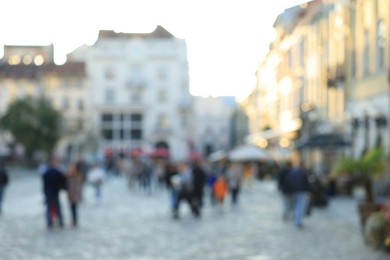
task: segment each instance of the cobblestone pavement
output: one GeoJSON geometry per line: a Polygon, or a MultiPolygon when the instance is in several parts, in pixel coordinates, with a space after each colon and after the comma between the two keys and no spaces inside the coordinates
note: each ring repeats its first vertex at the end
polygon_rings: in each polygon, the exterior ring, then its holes
{"type": "Polygon", "coordinates": [[[94,204],[92,187],[86,187],[84,194],[85,199],[80,208],[80,227],[76,229],[69,227],[69,214],[65,193],[61,196],[66,225],[64,229],[47,230],[45,225],[43,200],[39,176],[33,174],[28,177],[12,178],[6,194],[3,213],[0,217],[0,259],[8,260],[25,259],[34,260],[105,259],[170,259],[237,259],[260,260],[311,260],[315,259],[338,260],[379,260],[390,259],[390,255],[375,251],[364,245],[358,224],[355,201],[348,199],[334,199],[326,209],[315,209],[309,217],[305,218],[305,227],[302,231],[295,229],[292,224],[281,221],[281,206],[280,199],[272,181],[257,182],[243,191],[239,206],[231,207],[227,201],[222,212],[206,203],[201,219],[195,219],[191,215],[186,204],[181,207],[181,219],[177,221],[171,219],[169,208],[169,196],[164,190],[148,195],[140,191],[129,191],[123,178],[112,178],[106,182],[103,191],[103,200],[101,204],[94,204]]]}

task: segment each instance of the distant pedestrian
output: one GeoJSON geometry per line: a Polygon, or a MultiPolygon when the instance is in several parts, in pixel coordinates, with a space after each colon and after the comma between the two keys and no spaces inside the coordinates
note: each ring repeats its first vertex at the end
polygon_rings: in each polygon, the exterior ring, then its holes
{"type": "Polygon", "coordinates": [[[241,163],[235,162],[234,162],[228,167],[227,172],[227,178],[229,186],[229,190],[231,195],[231,201],[233,205],[237,205],[238,202],[238,198],[241,188],[243,176],[243,172],[241,163]]]}
{"type": "Polygon", "coordinates": [[[282,219],[285,221],[292,217],[293,207],[293,201],[292,192],[289,187],[287,181],[287,177],[292,168],[292,162],[290,161],[286,161],[282,166],[279,171],[278,173],[277,180],[278,189],[280,193],[282,200],[283,208],[282,219]]]}
{"type": "Polygon", "coordinates": [[[78,223],[78,206],[81,200],[82,189],[83,181],[83,175],[77,166],[77,164],[71,164],[66,175],[67,179],[67,190],[69,203],[72,217],[72,225],[73,227],[77,227],[78,223]]]}
{"type": "Polygon", "coordinates": [[[76,162],[75,165],[77,169],[77,171],[81,174],[82,178],[81,192],[80,196],[81,194],[80,203],[83,199],[83,192],[85,185],[87,181],[87,173],[89,169],[89,165],[88,164],[83,157],[79,157],[76,162]]]}
{"type": "Polygon", "coordinates": [[[188,203],[191,209],[192,213],[195,217],[200,217],[200,208],[198,204],[194,201],[193,192],[193,175],[192,170],[189,166],[187,162],[179,162],[177,166],[178,171],[178,175],[173,176],[172,179],[173,185],[177,191],[177,197],[173,209],[173,218],[178,220],[179,216],[179,209],[181,201],[184,200],[188,203]]]}
{"type": "Polygon", "coordinates": [[[166,186],[170,194],[170,204],[172,212],[174,212],[174,210],[180,187],[180,178],[178,175],[178,171],[176,165],[172,162],[167,162],[164,169],[164,175],[166,186]]]}
{"type": "Polygon", "coordinates": [[[64,224],[63,219],[60,200],[59,195],[62,190],[66,190],[66,178],[64,173],[61,169],[57,157],[50,160],[50,164],[47,169],[42,176],[43,180],[43,190],[45,198],[46,208],[46,213],[47,227],[52,229],[53,223],[55,218],[58,219],[58,223],[61,228],[64,224]]]}
{"type": "Polygon", "coordinates": [[[96,203],[100,203],[102,198],[102,187],[106,177],[106,174],[104,170],[101,166],[100,163],[96,162],[88,172],[87,174],[88,182],[93,186],[95,194],[95,199],[96,203]]]}
{"type": "Polygon", "coordinates": [[[193,203],[197,204],[199,208],[203,207],[203,199],[204,191],[206,183],[206,173],[201,161],[199,160],[195,160],[192,165],[193,185],[193,203]]]}
{"type": "Polygon", "coordinates": [[[227,177],[222,174],[220,174],[215,182],[213,187],[214,193],[216,200],[217,205],[221,211],[223,208],[223,206],[225,198],[228,192],[228,184],[226,178],[227,177]]]}
{"type": "Polygon", "coordinates": [[[305,216],[305,212],[307,205],[308,196],[311,190],[307,172],[303,166],[295,166],[287,173],[286,180],[286,185],[287,189],[291,192],[292,196],[293,205],[294,223],[297,228],[303,228],[303,217],[305,216]]]}
{"type": "Polygon", "coordinates": [[[2,214],[2,209],[4,197],[5,189],[9,182],[9,178],[7,170],[4,162],[0,161],[0,214],[2,214]]]}

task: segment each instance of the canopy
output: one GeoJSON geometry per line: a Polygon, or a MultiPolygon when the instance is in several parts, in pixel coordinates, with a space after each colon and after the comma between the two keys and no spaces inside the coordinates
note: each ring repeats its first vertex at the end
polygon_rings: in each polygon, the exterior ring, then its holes
{"type": "Polygon", "coordinates": [[[298,142],[296,146],[298,148],[296,149],[315,148],[324,148],[322,149],[329,148],[334,148],[350,146],[352,144],[351,143],[343,138],[344,137],[339,134],[335,133],[329,133],[325,134],[320,134],[314,135],[307,140],[302,142],[298,142]]]}
{"type": "Polygon", "coordinates": [[[244,145],[237,147],[229,152],[228,158],[232,161],[270,161],[273,159],[272,158],[269,153],[265,150],[261,148],[254,145],[244,145]]]}
{"type": "Polygon", "coordinates": [[[216,162],[227,158],[227,154],[224,150],[220,150],[210,154],[207,159],[208,159],[209,162],[216,162]]]}

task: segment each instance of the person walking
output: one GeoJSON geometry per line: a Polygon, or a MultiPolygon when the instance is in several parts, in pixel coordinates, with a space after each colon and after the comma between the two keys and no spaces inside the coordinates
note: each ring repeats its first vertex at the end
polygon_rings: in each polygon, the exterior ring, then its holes
{"type": "Polygon", "coordinates": [[[214,184],[213,188],[216,200],[217,205],[221,212],[223,210],[223,206],[224,200],[228,191],[228,184],[226,178],[227,177],[223,174],[220,174],[214,184]]]}
{"type": "Polygon", "coordinates": [[[82,196],[83,174],[79,169],[77,166],[77,163],[73,164],[71,164],[68,171],[66,175],[67,179],[67,184],[68,190],[67,188],[68,198],[69,204],[72,217],[72,226],[77,228],[78,224],[78,206],[81,200],[82,196]]]}
{"type": "Polygon", "coordinates": [[[303,166],[304,165],[300,165],[291,168],[288,172],[286,176],[286,189],[291,192],[292,196],[293,207],[294,223],[297,228],[302,229],[303,227],[303,218],[305,214],[307,200],[311,189],[309,181],[307,172],[303,166]]]}
{"type": "Polygon", "coordinates": [[[9,178],[7,170],[4,162],[2,161],[0,161],[0,214],[2,214],[2,208],[4,197],[5,189],[9,182],[9,178]]]}
{"type": "Polygon", "coordinates": [[[66,190],[66,178],[64,173],[61,169],[59,164],[59,160],[56,158],[52,158],[49,165],[47,169],[42,176],[43,182],[43,190],[45,198],[46,208],[46,216],[47,226],[50,230],[53,226],[55,216],[58,220],[58,223],[60,227],[64,226],[62,213],[60,200],[59,195],[61,190],[66,190]]]}
{"type": "Polygon", "coordinates": [[[104,170],[101,166],[99,162],[96,162],[90,170],[89,170],[87,175],[88,181],[93,186],[95,193],[95,200],[97,204],[101,203],[102,195],[102,186],[104,181],[106,177],[106,174],[104,170]]]}
{"type": "Polygon", "coordinates": [[[281,196],[282,200],[283,208],[282,219],[285,221],[289,219],[292,215],[293,205],[292,193],[289,186],[288,185],[287,181],[287,177],[292,168],[292,162],[290,161],[286,161],[282,167],[280,169],[278,173],[277,180],[277,186],[281,196]]]}
{"type": "Polygon", "coordinates": [[[201,160],[196,160],[194,161],[193,162],[192,168],[193,182],[193,203],[196,203],[199,208],[203,207],[203,200],[204,190],[206,183],[206,173],[202,165],[202,164],[201,160]]]}
{"type": "Polygon", "coordinates": [[[238,201],[238,196],[240,192],[243,175],[242,171],[242,167],[241,163],[237,162],[233,162],[229,167],[227,170],[227,178],[229,186],[229,188],[231,196],[231,201],[233,205],[237,205],[238,201]]]}
{"type": "Polygon", "coordinates": [[[200,217],[200,208],[198,204],[194,203],[193,192],[193,175],[192,170],[189,166],[187,162],[181,162],[177,163],[178,175],[172,178],[173,184],[176,188],[177,192],[177,197],[173,209],[173,219],[179,219],[179,209],[181,201],[184,200],[188,203],[191,209],[192,213],[196,218],[200,217]]]}

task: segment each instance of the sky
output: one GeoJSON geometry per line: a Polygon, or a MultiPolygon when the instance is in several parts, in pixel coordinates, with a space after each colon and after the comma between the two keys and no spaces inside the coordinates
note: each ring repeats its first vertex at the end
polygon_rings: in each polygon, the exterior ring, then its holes
{"type": "MultiPolygon", "coordinates": [[[[255,0],[3,0],[1,6],[3,11],[0,17],[0,45],[45,45],[54,44],[55,58],[56,63],[60,64],[64,63],[66,54],[84,44],[92,45],[96,41],[99,30],[113,30],[118,32],[135,33],[148,33],[153,31],[157,25],[161,25],[176,37],[186,40],[190,80],[190,93],[196,96],[230,96],[245,97],[254,87],[256,82],[255,73],[259,64],[268,51],[268,47],[274,36],[273,24],[278,14],[282,13],[285,9],[307,1],[297,0],[275,0],[271,3],[267,1],[255,0]]],[[[0,47],[0,57],[4,48],[0,47]]]]}

